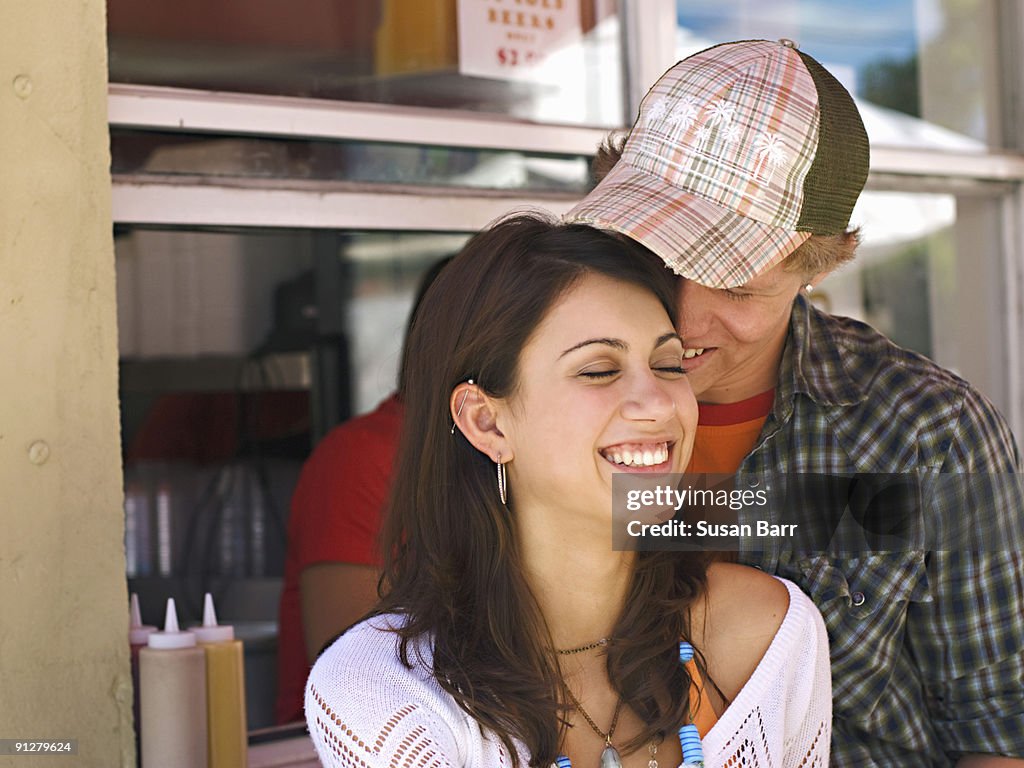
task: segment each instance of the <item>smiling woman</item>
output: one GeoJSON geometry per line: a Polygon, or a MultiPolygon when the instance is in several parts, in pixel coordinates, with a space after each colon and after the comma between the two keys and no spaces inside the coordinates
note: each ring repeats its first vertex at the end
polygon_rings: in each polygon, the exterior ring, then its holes
{"type": "Polygon", "coordinates": [[[599,531],[609,535],[611,481],[613,472],[682,472],[688,462],[697,418],[697,406],[681,365],[682,344],[664,307],[648,289],[598,274],[585,275],[553,305],[520,354],[518,387],[510,398],[490,398],[475,385],[460,427],[467,438],[482,453],[507,461],[509,482],[517,507],[516,525],[524,535],[544,524],[549,530],[563,521],[579,526],[581,520],[592,520],[599,531]],[[533,522],[525,516],[534,513],[539,516],[533,522]]]}
{"type": "Polygon", "coordinates": [[[492,766],[496,765],[673,766],[683,764],[820,765],[827,761],[831,717],[827,646],[821,618],[798,589],[751,569],[707,562],[690,553],[612,551],[612,474],[682,472],[690,458],[697,416],[695,399],[683,368],[671,274],[646,250],[613,234],[528,216],[506,219],[472,239],[426,294],[406,345],[406,420],[384,536],[386,594],[375,612],[336,641],[317,661],[307,687],[305,713],[325,766],[492,766]]]}

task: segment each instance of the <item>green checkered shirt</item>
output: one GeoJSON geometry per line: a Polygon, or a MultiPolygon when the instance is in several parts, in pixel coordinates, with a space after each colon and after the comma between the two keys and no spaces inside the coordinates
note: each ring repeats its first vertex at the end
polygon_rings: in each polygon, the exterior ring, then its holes
{"type": "MultiPolygon", "coordinates": [[[[801,296],[795,303],[774,404],[754,449],[739,468],[741,483],[776,473],[1006,473],[1014,482],[992,502],[1019,535],[999,552],[932,551],[888,552],[841,558],[782,551],[740,558],[796,582],[819,606],[829,631],[834,695],[832,766],[946,766],[967,752],[1024,756],[1024,528],[1024,495],[1021,491],[1021,459],[1009,429],[994,407],[966,382],[923,357],[896,346],[865,324],[819,312],[801,296]]],[[[971,503],[961,497],[929,501],[927,525],[941,524],[944,515],[954,524],[971,514],[971,503]]]]}

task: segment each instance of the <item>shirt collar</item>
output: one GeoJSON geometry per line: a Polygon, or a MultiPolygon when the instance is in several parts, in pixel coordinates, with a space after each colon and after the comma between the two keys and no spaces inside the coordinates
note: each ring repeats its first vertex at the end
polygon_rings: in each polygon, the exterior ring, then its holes
{"type": "Polygon", "coordinates": [[[782,408],[781,416],[787,419],[791,413],[793,399],[796,394],[803,394],[820,406],[849,406],[863,401],[867,396],[867,390],[854,377],[850,376],[844,363],[840,334],[842,330],[830,322],[831,317],[815,307],[802,294],[798,294],[792,308],[789,331],[780,367],[777,406],[782,408]]]}

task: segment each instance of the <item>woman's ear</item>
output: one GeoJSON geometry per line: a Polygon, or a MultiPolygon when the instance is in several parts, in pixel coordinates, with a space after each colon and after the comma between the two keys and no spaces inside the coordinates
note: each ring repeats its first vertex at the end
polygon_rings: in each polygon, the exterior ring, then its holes
{"type": "Polygon", "coordinates": [[[495,461],[501,456],[503,463],[513,459],[512,451],[505,436],[497,426],[497,418],[500,402],[484,393],[477,384],[467,380],[454,387],[450,397],[450,407],[454,425],[472,445],[495,461]]]}

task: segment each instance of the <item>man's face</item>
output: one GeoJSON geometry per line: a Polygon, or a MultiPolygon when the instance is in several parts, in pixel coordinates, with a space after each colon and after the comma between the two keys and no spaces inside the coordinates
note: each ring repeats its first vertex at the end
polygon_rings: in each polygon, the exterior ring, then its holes
{"type": "Polygon", "coordinates": [[[698,401],[710,403],[729,403],[741,401],[776,386],[793,300],[805,281],[799,273],[784,271],[780,264],[754,277],[743,286],[727,289],[711,289],[686,279],[679,280],[680,312],[680,331],[689,358],[682,361],[698,401]]]}

